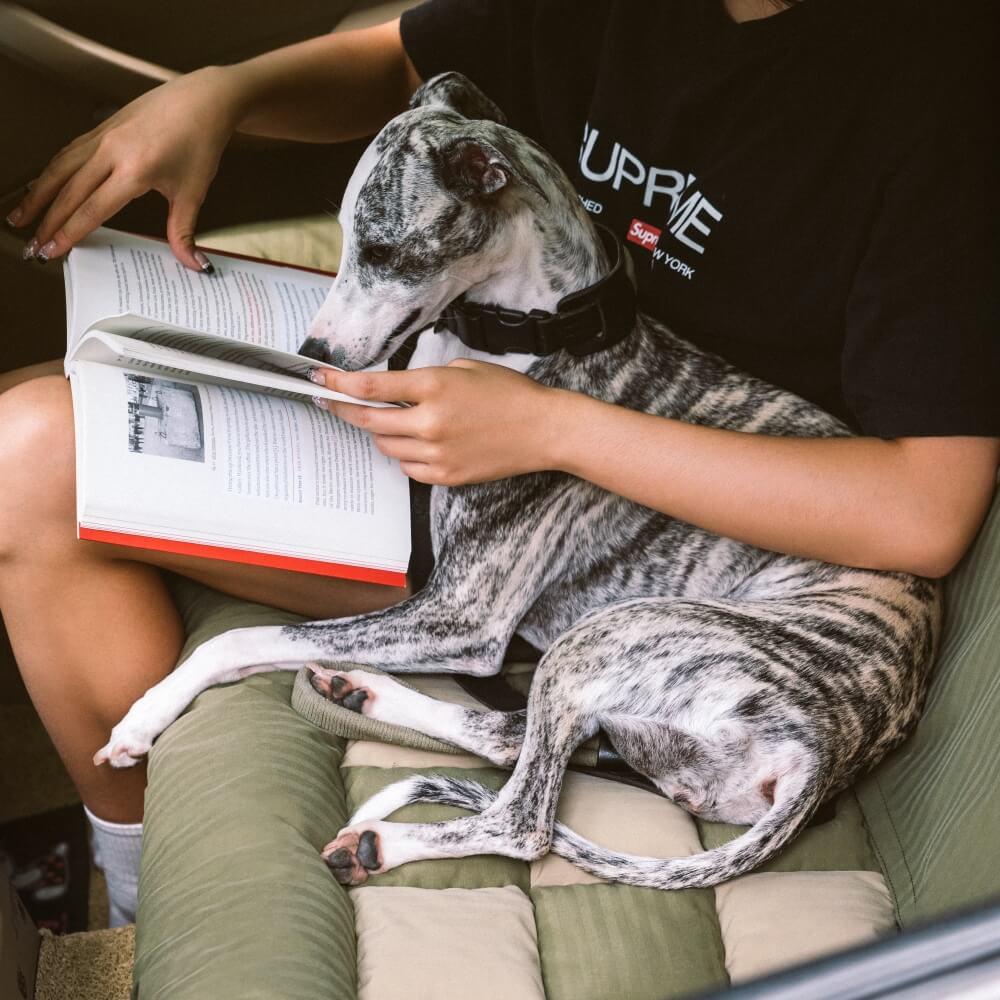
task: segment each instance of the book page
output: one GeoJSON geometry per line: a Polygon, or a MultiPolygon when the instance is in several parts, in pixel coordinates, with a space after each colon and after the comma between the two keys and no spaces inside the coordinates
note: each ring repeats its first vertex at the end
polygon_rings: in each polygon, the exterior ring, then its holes
{"type": "Polygon", "coordinates": [[[177,261],[166,243],[101,228],[94,231],[71,252],[66,262],[69,345],[70,352],[90,327],[108,317],[130,314],[151,321],[295,355],[308,335],[309,326],[331,286],[334,278],[279,264],[249,261],[212,253],[215,275],[196,274],[177,261]]]}
{"type": "Polygon", "coordinates": [[[85,527],[403,571],[409,558],[409,487],[396,461],[381,455],[368,435],[307,403],[226,386],[140,373],[80,360],[72,373],[78,429],[78,520],[85,527]]]}
{"type": "MultiPolygon", "coordinates": [[[[273,348],[224,339],[208,334],[190,332],[184,329],[161,324],[149,325],[142,317],[127,315],[103,320],[90,331],[101,330],[116,333],[120,336],[231,364],[258,371],[277,373],[292,376],[299,380],[306,378],[310,370],[319,367],[332,368],[335,367],[297,354],[290,354],[273,348]]],[[[247,371],[247,382],[254,383],[253,371],[247,371]]],[[[74,353],[78,357],[86,336],[74,353]]],[[[388,367],[384,364],[376,367],[388,367]]]]}
{"type": "MultiPolygon", "coordinates": [[[[75,360],[99,362],[142,372],[184,377],[197,376],[199,381],[248,388],[261,392],[284,395],[307,403],[318,397],[380,408],[398,405],[386,402],[362,400],[281,372],[247,367],[232,361],[188,352],[130,336],[123,336],[98,328],[91,331],[75,352],[75,360]]],[[[112,327],[119,321],[111,320],[107,324],[112,327]]]]}

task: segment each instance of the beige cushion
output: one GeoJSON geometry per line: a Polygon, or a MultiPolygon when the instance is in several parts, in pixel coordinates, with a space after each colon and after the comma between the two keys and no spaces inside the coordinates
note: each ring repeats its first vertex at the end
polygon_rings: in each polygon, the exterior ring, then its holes
{"type": "Polygon", "coordinates": [[[462,889],[422,889],[406,887],[362,887],[350,892],[355,909],[358,955],[358,1000],[527,1000],[544,1000],[532,903],[526,895],[513,885],[500,888],[462,889]]]}
{"type": "Polygon", "coordinates": [[[468,754],[450,754],[427,750],[403,747],[371,740],[353,740],[348,743],[341,767],[361,767],[430,769],[442,767],[459,767],[480,768],[484,766],[484,759],[468,754]]]}
{"type": "Polygon", "coordinates": [[[734,982],[746,980],[894,933],[895,923],[892,900],[882,875],[865,871],[760,873],[746,876],[715,888],[721,934],[725,946],[727,971],[734,982]]]}
{"type": "Polygon", "coordinates": [[[445,675],[414,674],[403,678],[412,686],[427,696],[450,703],[469,708],[482,710],[485,706],[461,687],[453,677],[445,675]]]}
{"type": "Polygon", "coordinates": [[[272,223],[253,223],[212,231],[199,237],[198,244],[207,249],[216,249],[328,271],[337,271],[342,247],[342,232],[339,222],[328,214],[272,223]]]}
{"type": "MultiPolygon", "coordinates": [[[[602,846],[634,854],[658,857],[686,856],[702,850],[696,827],[689,814],[664,798],[632,786],[570,771],[566,777],[556,816],[578,834],[602,846]]],[[[554,854],[548,854],[531,865],[531,887],[593,883],[602,881],[554,854]]]]}

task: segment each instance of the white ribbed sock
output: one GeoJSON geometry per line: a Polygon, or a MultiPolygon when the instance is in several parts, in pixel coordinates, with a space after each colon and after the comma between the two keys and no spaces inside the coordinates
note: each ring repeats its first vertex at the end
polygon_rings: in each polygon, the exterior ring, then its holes
{"type": "Polygon", "coordinates": [[[109,926],[116,927],[134,922],[137,908],[137,894],[143,823],[123,824],[102,820],[84,806],[92,831],[92,851],[95,865],[103,871],[106,879],[109,901],[109,926]]]}

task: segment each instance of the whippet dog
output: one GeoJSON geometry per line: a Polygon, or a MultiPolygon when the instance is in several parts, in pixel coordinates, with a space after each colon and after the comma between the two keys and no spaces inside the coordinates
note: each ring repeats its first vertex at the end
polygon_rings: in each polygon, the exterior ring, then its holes
{"type": "MultiPolygon", "coordinates": [[[[553,850],[603,879],[665,889],[712,885],[758,866],[803,828],[821,802],[843,788],[903,739],[921,710],[939,628],[939,594],[933,582],[904,574],[846,568],[772,552],[711,534],[563,473],[546,472],[459,488],[434,487],[430,504],[435,567],[426,587],[393,608],[345,619],[232,631],[206,643],[133,706],[94,760],[131,766],[198,693],[213,684],[320,660],[374,665],[390,672],[496,673],[515,632],[543,651],[524,712],[477,711],[433,700],[381,674],[314,666],[314,684],[326,697],[377,719],[412,727],[514,771],[500,792],[445,777],[414,777],[391,786],[370,799],[323,852],[337,880],[350,886],[408,861],[492,853],[528,860],[553,850]],[[666,859],[627,856],[590,844],[553,821],[564,772],[573,749],[601,728],[631,766],[691,813],[751,828],[724,846],[689,857],[666,859]],[[418,800],[469,807],[478,814],[432,825],[387,822],[393,810],[418,800]]],[[[464,78],[448,73],[419,88],[410,109],[388,123],[363,155],[345,192],[343,266],[314,323],[305,352],[355,370],[392,355],[410,334],[456,312],[535,316],[542,326],[621,267],[621,245],[600,237],[566,176],[544,149],[506,126],[499,110],[464,78]]],[[[565,346],[542,356],[525,351],[501,354],[473,350],[451,332],[423,332],[410,367],[468,356],[509,366],[545,383],[667,418],[757,434],[829,437],[849,434],[840,422],[806,401],[739,372],[640,314],[627,328],[584,331],[584,350],[565,346]]]]}

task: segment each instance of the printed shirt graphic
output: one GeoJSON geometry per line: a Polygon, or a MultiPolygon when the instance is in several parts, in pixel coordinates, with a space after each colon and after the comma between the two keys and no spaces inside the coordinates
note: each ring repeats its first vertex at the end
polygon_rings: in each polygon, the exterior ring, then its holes
{"type": "Polygon", "coordinates": [[[656,165],[649,165],[620,141],[602,137],[601,129],[586,123],[579,152],[579,170],[584,181],[600,190],[597,196],[581,195],[582,204],[594,215],[600,215],[609,197],[634,206],[636,213],[620,236],[650,252],[654,261],[689,280],[694,278],[697,269],[671,250],[702,256],[717,224],[722,220],[723,214],[701,190],[693,173],[656,165]],[[679,249],[670,245],[670,237],[679,245],[679,249]]]}

